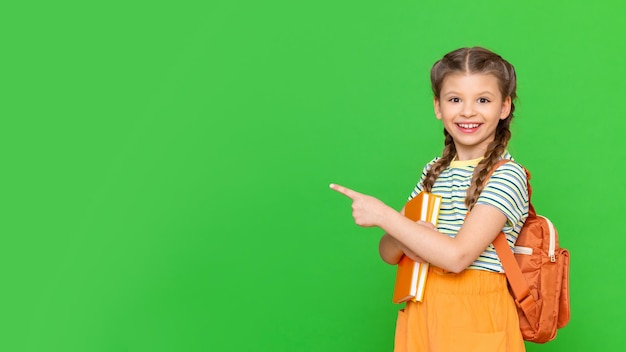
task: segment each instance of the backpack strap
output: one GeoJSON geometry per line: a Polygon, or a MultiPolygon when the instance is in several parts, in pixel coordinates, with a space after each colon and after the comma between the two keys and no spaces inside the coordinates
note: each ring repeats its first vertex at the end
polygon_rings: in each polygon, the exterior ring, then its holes
{"type": "MultiPolygon", "coordinates": [[[[493,245],[505,271],[506,276],[512,291],[516,304],[529,316],[532,310],[536,308],[536,303],[534,297],[530,294],[530,289],[512,252],[504,233],[500,232],[493,241],[493,245]]],[[[504,164],[511,161],[507,159],[501,159],[492,168],[485,179],[485,186],[488,181],[495,170],[504,164]]],[[[527,176],[527,183],[530,200],[531,190],[529,181],[530,177],[529,172],[524,168],[527,176]]],[[[529,203],[529,214],[531,207],[529,203]]]]}

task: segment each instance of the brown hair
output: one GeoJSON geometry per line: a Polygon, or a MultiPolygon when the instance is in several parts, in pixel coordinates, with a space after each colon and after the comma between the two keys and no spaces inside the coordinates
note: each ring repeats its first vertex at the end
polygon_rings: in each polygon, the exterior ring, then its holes
{"type": "MultiPolygon", "coordinates": [[[[432,88],[435,98],[439,99],[443,83],[447,75],[455,73],[470,73],[491,74],[497,78],[502,98],[511,97],[511,106],[509,115],[504,119],[500,120],[497,126],[494,140],[489,144],[483,160],[475,168],[470,186],[467,191],[465,202],[466,206],[471,210],[478,198],[482,190],[486,175],[506,149],[511,135],[509,127],[514,115],[515,108],[513,101],[516,97],[516,78],[514,67],[500,56],[484,48],[478,47],[458,49],[447,54],[433,65],[430,75],[432,88]]],[[[442,156],[432,166],[427,173],[423,183],[425,191],[430,192],[435,181],[439,175],[451,162],[456,155],[456,150],[453,138],[444,128],[445,141],[442,156]]]]}

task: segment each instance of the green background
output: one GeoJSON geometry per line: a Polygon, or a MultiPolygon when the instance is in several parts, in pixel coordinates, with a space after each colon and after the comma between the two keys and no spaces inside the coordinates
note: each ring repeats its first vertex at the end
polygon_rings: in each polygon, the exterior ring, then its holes
{"type": "Polygon", "coordinates": [[[497,52],[517,66],[520,98],[509,151],[533,173],[534,202],[539,212],[550,217],[560,231],[561,244],[571,251],[571,323],[548,345],[528,344],[528,351],[623,350],[626,346],[622,281],[624,175],[626,64],[625,7],[620,1],[486,1],[270,1],[150,2],[29,2],[22,5],[0,4],[0,166],[0,274],[0,351],[391,351],[397,306],[390,303],[395,269],[379,260],[376,247],[382,230],[358,228],[351,220],[349,200],[327,189],[334,182],[374,195],[398,210],[412,189],[424,164],[440,153],[443,143],[441,123],[434,118],[428,76],[431,65],[447,52],[462,46],[482,45],[497,52]]]}

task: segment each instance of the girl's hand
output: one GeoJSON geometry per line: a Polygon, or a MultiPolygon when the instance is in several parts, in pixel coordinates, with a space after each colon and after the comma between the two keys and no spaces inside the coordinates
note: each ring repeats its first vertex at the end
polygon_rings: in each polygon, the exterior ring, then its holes
{"type": "Polygon", "coordinates": [[[353,217],[356,224],[363,227],[379,226],[380,227],[385,217],[385,213],[392,209],[376,198],[363,194],[342,186],[331,183],[330,188],[352,199],[352,203],[353,217]]]}

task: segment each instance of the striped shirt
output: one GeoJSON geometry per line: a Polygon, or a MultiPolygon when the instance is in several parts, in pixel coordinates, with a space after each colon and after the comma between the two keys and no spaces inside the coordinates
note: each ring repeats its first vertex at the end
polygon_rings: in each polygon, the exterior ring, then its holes
{"type": "MultiPolygon", "coordinates": [[[[526,174],[522,166],[513,161],[503,165],[495,171],[480,195],[476,203],[494,206],[506,216],[507,221],[502,230],[505,234],[509,245],[513,248],[519,233],[528,215],[529,201],[526,174]]],[[[452,237],[456,236],[462,225],[468,210],[465,204],[466,192],[470,185],[474,169],[482,158],[465,161],[454,161],[439,175],[432,188],[432,193],[442,196],[442,202],[437,227],[438,231],[452,237]]],[[[468,268],[498,272],[504,272],[494,247],[491,243],[468,268]]],[[[424,167],[420,180],[409,197],[411,199],[422,191],[424,179],[428,170],[440,158],[435,158],[424,167]]],[[[510,154],[507,152],[501,157],[513,160],[510,154]]]]}

